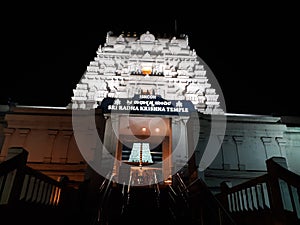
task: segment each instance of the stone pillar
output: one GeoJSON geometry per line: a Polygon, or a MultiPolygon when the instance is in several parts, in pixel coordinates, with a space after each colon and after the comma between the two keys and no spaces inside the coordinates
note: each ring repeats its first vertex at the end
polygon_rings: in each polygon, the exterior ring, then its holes
{"type": "Polygon", "coordinates": [[[29,132],[30,134],[30,129],[26,128],[21,128],[23,129],[18,129],[20,140],[22,143],[22,147],[26,149],[27,145],[26,147],[26,142],[29,132]]]}
{"type": "Polygon", "coordinates": [[[54,145],[52,153],[52,157],[51,162],[54,163],[66,163],[67,159],[67,153],[70,139],[73,132],[73,131],[64,130],[59,132],[57,137],[55,139],[54,145]]]}
{"type": "Polygon", "coordinates": [[[175,171],[174,172],[178,171],[179,170],[187,163],[189,155],[188,154],[188,148],[187,129],[186,124],[188,119],[186,118],[174,118],[176,119],[172,119],[172,145],[173,143],[172,150],[172,159],[175,171]]]}
{"type": "Polygon", "coordinates": [[[117,134],[114,132],[118,132],[119,123],[119,117],[117,116],[112,116],[114,117],[109,116],[106,120],[105,130],[104,137],[104,146],[106,147],[107,151],[113,155],[115,154],[116,149],[117,139],[116,135],[118,135],[118,133],[117,134]]]}
{"type": "Polygon", "coordinates": [[[48,144],[44,146],[45,150],[44,158],[43,162],[46,163],[50,163],[52,158],[52,153],[54,145],[54,142],[56,137],[58,133],[58,130],[48,130],[48,144]]]}
{"type": "Polygon", "coordinates": [[[236,149],[238,158],[238,166],[239,170],[246,170],[246,166],[243,159],[243,154],[244,156],[243,150],[246,150],[242,148],[243,141],[244,137],[242,136],[233,136],[233,139],[236,145],[236,149]]]}
{"type": "Polygon", "coordinates": [[[275,140],[274,137],[261,137],[261,139],[263,143],[265,149],[266,155],[266,159],[268,159],[274,156],[281,156],[279,149],[279,146],[274,143],[275,140]]]}
{"type": "Polygon", "coordinates": [[[286,139],[285,139],[281,137],[276,137],[275,139],[279,147],[279,149],[281,157],[287,158],[286,151],[286,139]]]}
{"type": "Polygon", "coordinates": [[[267,146],[270,145],[271,141],[271,138],[269,137],[261,137],[261,140],[263,144],[265,152],[265,156],[267,160],[269,157],[268,158],[267,146]]]}
{"type": "Polygon", "coordinates": [[[105,129],[104,134],[102,156],[103,167],[103,171],[112,172],[116,173],[117,167],[118,161],[115,157],[117,147],[119,127],[119,116],[115,116],[111,117],[112,116],[107,116],[106,119],[105,129]],[[116,135],[115,131],[116,132],[118,133],[116,135]]]}
{"type": "MultiPolygon", "coordinates": [[[[220,145],[220,149],[215,157],[209,166],[209,168],[214,169],[224,169],[224,161],[222,145],[220,145]]],[[[215,136],[217,140],[214,141],[219,141],[217,142],[221,143],[223,137],[221,136],[215,135],[215,136]]]]}
{"type": "Polygon", "coordinates": [[[195,153],[195,161],[197,168],[198,178],[205,180],[204,170],[203,169],[199,167],[201,161],[205,148],[206,145],[208,141],[207,137],[203,135],[200,135],[199,138],[198,142],[199,142],[196,148],[195,153]]]}
{"type": "Polygon", "coordinates": [[[65,163],[67,162],[67,158],[68,154],[69,145],[73,131],[69,131],[65,130],[66,131],[62,131],[63,141],[62,139],[63,143],[63,148],[61,149],[60,162],[65,163]]]}
{"type": "Polygon", "coordinates": [[[163,156],[162,161],[163,159],[162,171],[163,179],[166,180],[170,177],[169,176],[173,174],[174,167],[173,166],[171,158],[172,159],[171,153],[172,155],[172,148],[170,148],[170,144],[171,144],[170,138],[166,137],[165,138],[162,145],[163,145],[163,151],[167,151],[168,152],[163,152],[163,156]]]}
{"type": "Polygon", "coordinates": [[[0,153],[0,162],[5,160],[6,157],[8,152],[9,147],[11,147],[10,144],[10,140],[12,136],[12,135],[15,131],[15,129],[11,128],[5,128],[4,131],[4,137],[5,135],[4,141],[1,152],[0,153]]]}
{"type": "Polygon", "coordinates": [[[226,170],[235,170],[239,169],[239,161],[237,149],[236,144],[234,141],[234,138],[231,137],[233,136],[225,135],[221,146],[221,150],[223,153],[223,169],[226,170]]]}

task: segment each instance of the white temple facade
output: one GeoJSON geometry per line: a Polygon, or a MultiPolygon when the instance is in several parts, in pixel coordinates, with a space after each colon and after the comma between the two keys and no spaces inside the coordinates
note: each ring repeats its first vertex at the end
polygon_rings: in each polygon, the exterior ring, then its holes
{"type": "Polygon", "coordinates": [[[200,62],[200,60],[195,51],[190,49],[187,35],[180,38],[157,38],[152,34],[147,32],[138,37],[135,36],[129,37],[122,35],[114,36],[108,31],[104,46],[100,45],[97,51],[97,56],[90,63],[82,77],[73,92],[72,102],[69,107],[73,109],[88,109],[97,108],[105,97],[118,98],[132,98],[135,94],[158,95],[167,100],[187,100],[193,103],[198,112],[206,114],[222,114],[223,110],[220,107],[219,96],[211,85],[207,76],[207,70],[200,62]]]}
{"type": "Polygon", "coordinates": [[[274,156],[286,158],[288,169],[300,175],[300,119],[287,116],[255,115],[227,113],[221,106],[220,94],[209,78],[209,69],[201,61],[194,50],[190,49],[187,36],[180,38],[159,38],[147,32],[139,36],[114,36],[108,32],[105,46],[99,46],[96,57],[90,63],[73,92],[70,104],[66,107],[22,106],[0,106],[0,162],[6,159],[10,147],[23,147],[29,152],[28,163],[32,168],[39,170],[57,180],[59,176],[67,174],[75,182],[83,181],[88,163],[94,158],[105,161],[107,155],[113,159],[113,171],[127,171],[126,166],[131,165],[140,171],[139,162],[143,163],[143,170],[163,171],[161,177],[165,180],[173,173],[179,170],[188,163],[194,162],[200,175],[212,190],[219,191],[219,184],[226,180],[235,185],[266,173],[266,160],[274,156]],[[220,144],[211,147],[213,158],[205,158],[209,142],[220,144]],[[138,143],[150,143],[140,152],[138,143]],[[102,146],[97,142],[95,137],[101,136],[102,146]],[[82,119],[78,126],[74,121],[77,117],[82,119]],[[94,139],[80,144],[83,138],[94,139]],[[136,95],[140,97],[137,102],[131,101],[136,95]],[[226,118],[226,130],[222,133],[224,121],[226,118]],[[77,137],[78,133],[87,135],[81,139],[77,137]],[[87,156],[82,154],[81,147],[88,152],[87,156]],[[202,161],[206,162],[205,171],[202,170],[202,161]],[[154,107],[146,106],[145,102],[154,104],[154,107]],[[101,110],[91,110],[100,106],[101,110]],[[106,111],[110,107],[117,110],[106,111]],[[101,155],[105,151],[109,154],[101,155]],[[103,103],[107,103],[102,109],[103,103]]]}

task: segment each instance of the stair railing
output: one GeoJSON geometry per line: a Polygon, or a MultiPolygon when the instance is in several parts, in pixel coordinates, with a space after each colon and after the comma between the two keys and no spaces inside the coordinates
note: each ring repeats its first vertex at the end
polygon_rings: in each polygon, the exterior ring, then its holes
{"type": "Polygon", "coordinates": [[[28,152],[22,148],[10,148],[8,154],[7,160],[0,163],[0,205],[17,205],[21,203],[37,204],[47,206],[58,206],[61,202],[62,193],[63,187],[62,183],[51,178],[27,166],[26,167],[28,152]]]}
{"type": "Polygon", "coordinates": [[[267,168],[267,174],[261,176],[250,180],[230,188],[224,182],[221,187],[222,193],[216,195],[228,210],[235,220],[241,223],[246,224],[300,224],[300,204],[299,200],[300,192],[300,176],[288,170],[285,159],[281,157],[274,157],[266,160],[267,168]]]}
{"type": "Polygon", "coordinates": [[[65,176],[61,176],[59,180],[55,180],[40,172],[26,166],[28,153],[25,149],[17,147],[18,148],[9,148],[7,158],[0,163],[0,216],[2,221],[9,221],[10,224],[29,223],[34,224],[41,223],[50,224],[58,221],[66,221],[76,217],[80,220],[81,216],[77,213],[74,217],[74,212],[78,212],[80,205],[78,190],[68,185],[70,180],[65,176]],[[42,220],[47,220],[46,222],[42,220]]]}

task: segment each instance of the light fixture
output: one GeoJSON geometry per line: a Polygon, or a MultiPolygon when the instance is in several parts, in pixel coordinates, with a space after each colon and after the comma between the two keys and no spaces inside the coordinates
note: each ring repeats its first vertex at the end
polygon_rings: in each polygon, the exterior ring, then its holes
{"type": "Polygon", "coordinates": [[[155,132],[158,132],[156,133],[160,132],[160,129],[159,128],[155,128],[155,132]]]}
{"type": "Polygon", "coordinates": [[[152,68],[148,66],[144,66],[142,69],[142,73],[143,75],[147,75],[151,74],[152,70],[152,68]]]}
{"type": "Polygon", "coordinates": [[[143,132],[146,132],[146,128],[144,126],[142,129],[143,132]]]}

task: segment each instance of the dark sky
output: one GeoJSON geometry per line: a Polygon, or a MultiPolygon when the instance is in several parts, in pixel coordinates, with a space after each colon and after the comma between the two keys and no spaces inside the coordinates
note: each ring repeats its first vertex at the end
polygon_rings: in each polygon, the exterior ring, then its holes
{"type": "Polygon", "coordinates": [[[175,33],[175,20],[177,25],[177,33],[188,34],[190,45],[212,70],[222,89],[226,103],[227,112],[234,113],[277,115],[300,115],[299,92],[300,87],[298,82],[299,70],[295,70],[299,63],[299,24],[293,6],[271,5],[267,6],[255,5],[228,7],[202,7],[194,8],[188,5],[169,9],[140,7],[136,10],[126,11],[122,6],[118,6],[118,10],[113,10],[116,3],[112,2],[106,5],[69,5],[65,6],[53,5],[34,5],[35,9],[26,4],[26,11],[22,5],[7,7],[7,13],[1,19],[1,59],[0,104],[6,104],[9,98],[21,105],[65,106],[70,102],[73,90],[83,74],[88,64],[95,57],[98,46],[104,44],[106,33],[110,30],[119,35],[122,31],[134,32],[175,33]]]}

